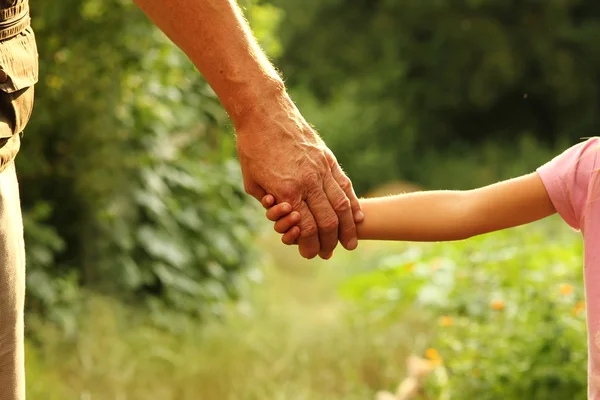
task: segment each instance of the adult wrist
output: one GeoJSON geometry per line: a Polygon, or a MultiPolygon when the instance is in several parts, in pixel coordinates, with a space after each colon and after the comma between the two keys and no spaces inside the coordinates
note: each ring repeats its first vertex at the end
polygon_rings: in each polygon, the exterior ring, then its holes
{"type": "Polygon", "coordinates": [[[278,78],[268,78],[257,84],[247,84],[242,87],[230,95],[229,102],[224,105],[233,123],[235,129],[238,134],[248,131],[246,127],[267,119],[272,119],[274,115],[282,113],[288,114],[296,108],[289,96],[282,80],[278,78]]]}

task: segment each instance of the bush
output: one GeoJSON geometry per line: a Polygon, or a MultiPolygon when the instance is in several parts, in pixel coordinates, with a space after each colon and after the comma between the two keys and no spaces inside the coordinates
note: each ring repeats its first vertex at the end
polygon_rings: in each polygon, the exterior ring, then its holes
{"type": "Polygon", "coordinates": [[[507,2],[460,0],[452,1],[358,1],[350,3],[337,0],[271,0],[286,13],[280,28],[283,50],[279,64],[290,86],[300,93],[294,98],[309,121],[317,127],[349,174],[359,192],[363,193],[386,181],[402,179],[428,186],[441,182],[441,188],[461,187],[506,177],[493,171],[478,171],[482,163],[493,162],[503,166],[516,162],[518,174],[529,172],[539,159],[529,157],[530,146],[514,146],[526,135],[535,146],[535,154],[544,155],[536,149],[566,148],[583,138],[597,135],[598,122],[598,69],[600,65],[600,44],[590,39],[600,31],[600,7],[595,1],[535,1],[507,2]],[[447,165],[454,174],[445,173],[447,165]]]}
{"type": "Polygon", "coordinates": [[[438,394],[444,393],[451,398],[503,399],[531,398],[540,399],[571,399],[585,397],[587,360],[584,291],[582,285],[582,244],[577,235],[552,234],[551,221],[539,224],[546,230],[523,228],[491,234],[457,243],[409,244],[401,254],[382,257],[376,267],[348,280],[342,287],[342,294],[356,302],[357,307],[372,319],[385,320],[400,318],[409,311],[418,312],[438,326],[435,337],[415,350],[443,364],[450,377],[446,385],[430,382],[429,391],[438,394]]]}
{"type": "MultiPolygon", "coordinates": [[[[251,263],[256,206],[243,191],[240,169],[234,158],[234,140],[229,120],[214,93],[189,60],[130,1],[67,0],[58,4],[41,3],[31,7],[40,53],[40,82],[36,88],[36,107],[24,136],[21,153],[17,159],[21,185],[28,261],[28,308],[53,320],[72,325],[80,287],[96,290],[130,301],[151,300],[151,304],[196,313],[217,310],[219,302],[236,293],[235,274],[251,263]]],[[[245,1],[249,17],[254,22],[260,38],[273,53],[279,50],[271,34],[277,22],[277,10],[269,6],[256,6],[254,1],[245,1]]]]}

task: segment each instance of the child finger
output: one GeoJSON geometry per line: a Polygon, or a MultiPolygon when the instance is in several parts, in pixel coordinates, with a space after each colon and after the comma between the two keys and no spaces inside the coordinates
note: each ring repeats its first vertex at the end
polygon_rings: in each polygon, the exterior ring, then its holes
{"type": "Polygon", "coordinates": [[[274,226],[274,230],[278,233],[282,234],[286,232],[296,225],[300,222],[300,212],[294,211],[287,215],[282,218],[278,219],[274,226]]]}
{"type": "Polygon", "coordinates": [[[292,210],[291,204],[283,202],[274,206],[269,208],[266,213],[266,217],[270,220],[274,222],[283,217],[289,214],[292,210]]]}
{"type": "Polygon", "coordinates": [[[274,196],[267,194],[262,198],[261,203],[264,208],[267,209],[273,206],[273,205],[275,201],[274,196]]]}
{"type": "Polygon", "coordinates": [[[296,244],[297,239],[300,235],[300,229],[298,226],[294,226],[282,236],[282,242],[287,245],[291,245],[296,244]]]}

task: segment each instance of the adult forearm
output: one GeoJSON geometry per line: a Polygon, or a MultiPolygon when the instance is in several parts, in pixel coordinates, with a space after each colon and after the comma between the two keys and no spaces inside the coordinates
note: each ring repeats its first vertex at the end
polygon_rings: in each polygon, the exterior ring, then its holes
{"type": "Polygon", "coordinates": [[[468,206],[465,200],[464,192],[454,191],[427,191],[373,199],[360,200],[365,216],[364,222],[357,225],[359,239],[366,240],[434,241],[443,241],[460,240],[470,237],[473,233],[473,228],[468,218],[468,206]]]}
{"type": "Polygon", "coordinates": [[[285,92],[283,82],[256,42],[235,0],[133,0],[167,36],[186,53],[217,94],[236,127],[242,124],[246,116],[258,112],[266,112],[275,105],[290,102],[285,92]]]}

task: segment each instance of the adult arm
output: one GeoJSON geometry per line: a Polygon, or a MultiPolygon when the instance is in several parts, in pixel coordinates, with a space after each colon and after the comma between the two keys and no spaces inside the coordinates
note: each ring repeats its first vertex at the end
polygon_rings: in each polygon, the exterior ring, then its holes
{"type": "Polygon", "coordinates": [[[214,90],[232,120],[236,132],[238,153],[243,173],[245,190],[259,201],[267,193],[274,195],[277,202],[289,202],[301,215],[299,245],[301,255],[311,259],[318,254],[327,259],[339,241],[350,251],[357,246],[356,222],[362,220],[361,207],[350,182],[339,166],[333,154],[317,134],[304,119],[288,95],[282,80],[257,44],[235,0],[133,0],[166,35],[185,52],[214,90]]]}

